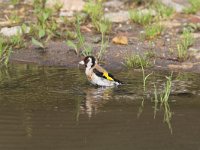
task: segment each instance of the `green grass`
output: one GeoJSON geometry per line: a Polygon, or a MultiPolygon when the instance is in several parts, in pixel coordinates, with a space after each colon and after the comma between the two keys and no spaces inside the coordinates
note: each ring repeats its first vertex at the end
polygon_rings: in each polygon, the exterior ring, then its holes
{"type": "Polygon", "coordinates": [[[11,0],[11,3],[12,5],[16,5],[20,3],[20,0],[11,0]]]}
{"type": "Polygon", "coordinates": [[[156,56],[156,55],[155,51],[151,50],[148,51],[144,53],[145,55],[145,57],[150,58],[155,58],[156,56]]]}
{"type": "Polygon", "coordinates": [[[17,24],[21,22],[21,19],[17,11],[12,11],[12,12],[8,19],[10,20],[8,21],[12,24],[17,24]]]}
{"type": "Polygon", "coordinates": [[[185,30],[182,35],[182,37],[178,44],[177,45],[177,53],[179,61],[183,61],[187,60],[189,56],[188,55],[188,49],[194,42],[194,38],[191,33],[192,32],[190,32],[186,30],[185,30]]]}
{"type": "Polygon", "coordinates": [[[15,35],[10,37],[8,41],[9,45],[16,49],[17,49],[25,47],[25,41],[22,34],[19,33],[15,35]]]}
{"type": "Polygon", "coordinates": [[[77,55],[80,55],[80,50],[82,47],[83,51],[82,49],[81,54],[85,56],[92,55],[92,47],[91,47],[88,45],[86,45],[85,39],[81,32],[80,27],[80,21],[79,16],[77,16],[76,21],[77,22],[75,26],[77,35],[78,42],[76,43],[72,42],[74,41],[69,40],[65,43],[71,48],[74,49],[77,55]]]}
{"type": "Polygon", "coordinates": [[[143,90],[145,93],[146,89],[146,81],[148,78],[152,73],[151,73],[147,75],[145,75],[145,72],[143,64],[141,59],[140,58],[141,70],[142,68],[143,81],[143,90]]]}
{"type": "Polygon", "coordinates": [[[148,39],[153,39],[161,34],[164,28],[162,25],[154,23],[154,24],[149,25],[145,27],[145,38],[148,39]]]}
{"type": "Polygon", "coordinates": [[[145,13],[141,13],[141,11],[137,10],[130,10],[129,13],[130,18],[133,22],[143,25],[145,25],[149,24],[153,21],[153,17],[150,11],[145,13]]]}
{"type": "Polygon", "coordinates": [[[167,123],[168,126],[171,133],[172,135],[172,130],[171,121],[173,113],[171,111],[169,103],[169,99],[171,91],[172,85],[172,73],[171,76],[165,78],[167,79],[167,80],[164,86],[163,92],[162,90],[160,96],[159,95],[157,92],[157,89],[155,83],[154,86],[154,119],[156,116],[156,114],[159,109],[158,108],[158,104],[160,104],[160,109],[163,109],[164,113],[164,117],[163,121],[167,123]]]}
{"type": "Polygon", "coordinates": [[[46,8],[45,6],[46,4],[46,0],[34,0],[33,7],[34,9],[33,14],[36,18],[36,22],[33,22],[31,25],[31,33],[30,33],[35,39],[39,41],[43,40],[47,41],[53,38],[61,36],[61,34],[64,32],[60,31],[60,29],[59,25],[56,21],[58,15],[59,17],[59,11],[61,6],[58,6],[54,9],[50,8],[46,8]]]}
{"type": "Polygon", "coordinates": [[[86,3],[84,7],[84,10],[88,15],[91,20],[92,24],[97,31],[100,32],[101,28],[100,30],[101,27],[100,27],[102,23],[107,26],[106,34],[107,33],[109,33],[111,31],[112,23],[109,21],[103,18],[104,13],[102,3],[101,1],[96,1],[90,0],[87,2],[86,3]]]}
{"type": "Polygon", "coordinates": [[[197,13],[200,9],[200,1],[198,0],[188,0],[188,2],[189,2],[191,6],[187,8],[184,9],[184,13],[189,14],[193,14],[197,13]]]}
{"type": "Polygon", "coordinates": [[[0,66],[5,65],[7,65],[9,60],[10,55],[12,50],[12,47],[8,45],[6,40],[4,39],[6,38],[0,37],[0,66]]]}
{"type": "Polygon", "coordinates": [[[148,58],[147,57],[133,54],[129,55],[125,58],[125,63],[124,63],[126,67],[131,68],[137,68],[135,69],[140,68],[146,68],[151,66],[151,64],[148,58]]]}
{"type": "Polygon", "coordinates": [[[108,45],[108,41],[106,41],[105,37],[106,31],[108,31],[109,26],[107,26],[107,24],[103,22],[100,24],[101,39],[101,46],[100,50],[97,55],[98,62],[99,61],[101,61],[103,57],[103,56],[106,52],[106,49],[108,45]]]}
{"type": "Polygon", "coordinates": [[[169,17],[174,13],[174,9],[163,4],[158,1],[157,1],[153,3],[151,7],[153,8],[151,9],[154,9],[157,13],[156,17],[158,17],[158,19],[164,19],[169,17]]]}

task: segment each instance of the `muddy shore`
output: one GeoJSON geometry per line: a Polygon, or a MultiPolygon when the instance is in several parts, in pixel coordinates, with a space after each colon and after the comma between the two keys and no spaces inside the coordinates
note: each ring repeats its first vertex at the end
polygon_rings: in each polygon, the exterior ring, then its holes
{"type": "MultiPolygon", "coordinates": [[[[129,41],[128,45],[119,45],[115,44],[110,41],[106,53],[103,57],[103,62],[102,60],[101,65],[108,69],[116,70],[127,69],[127,68],[124,64],[125,59],[128,55],[133,54],[138,54],[143,55],[147,52],[152,52],[156,54],[151,60],[151,67],[148,69],[159,70],[165,70],[178,71],[193,72],[200,73],[200,60],[195,58],[195,56],[199,55],[198,51],[190,57],[187,61],[181,62],[177,61],[176,53],[172,54],[169,53],[169,49],[175,47],[179,37],[178,33],[178,29],[171,30],[170,32],[166,32],[160,37],[150,43],[149,41],[140,39],[140,33],[142,29],[139,29],[137,25],[124,25],[132,28],[126,31],[121,31],[118,29],[112,33],[113,34],[108,36],[111,40],[116,34],[120,35],[124,35],[128,37],[129,41]],[[136,28],[138,30],[132,30],[136,28]]],[[[47,44],[44,50],[37,47],[31,44],[26,48],[14,51],[11,55],[10,60],[11,62],[24,63],[32,63],[40,65],[49,66],[77,67],[78,63],[84,56],[77,56],[74,50],[68,47],[65,41],[52,41],[47,44]]],[[[90,44],[93,48],[94,57],[97,54],[100,48],[100,43],[95,43],[94,39],[102,36],[95,33],[85,33],[86,42],[90,44]]],[[[200,38],[196,38],[194,43],[191,49],[198,49],[200,46],[200,38]]],[[[127,29],[129,27],[122,27],[127,29]]]]}

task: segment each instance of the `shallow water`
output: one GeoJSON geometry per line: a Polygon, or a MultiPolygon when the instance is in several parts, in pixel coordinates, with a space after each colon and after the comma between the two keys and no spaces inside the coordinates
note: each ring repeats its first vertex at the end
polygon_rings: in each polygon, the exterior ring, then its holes
{"type": "Polygon", "coordinates": [[[180,149],[184,150],[193,149],[200,149],[200,85],[199,75],[195,74],[185,74],[173,73],[172,91],[168,103],[170,110],[166,110],[164,105],[157,107],[155,119],[154,118],[155,105],[154,100],[154,82],[158,89],[158,94],[164,87],[164,83],[166,82],[165,75],[169,76],[171,72],[160,73],[154,72],[147,81],[146,92],[143,92],[142,72],[124,71],[119,73],[112,71],[120,79],[127,83],[123,86],[112,88],[100,88],[90,85],[86,80],[83,69],[72,69],[62,68],[42,67],[31,65],[10,65],[7,70],[1,70],[0,76],[0,149],[4,150],[8,150],[12,149],[17,150],[27,149],[34,150],[80,150],[95,150],[97,149],[102,150],[106,149],[111,150],[137,150],[158,149],[167,150],[180,149]],[[172,119],[167,121],[163,121],[166,116],[172,113],[172,119]]]}

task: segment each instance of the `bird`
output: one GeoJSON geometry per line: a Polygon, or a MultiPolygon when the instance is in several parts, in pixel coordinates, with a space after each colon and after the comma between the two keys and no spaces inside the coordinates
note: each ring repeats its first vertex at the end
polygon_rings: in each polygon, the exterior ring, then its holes
{"type": "Polygon", "coordinates": [[[117,86],[122,84],[122,82],[118,80],[112,75],[109,73],[103,68],[99,65],[98,65],[97,61],[94,56],[86,56],[83,60],[79,62],[79,64],[84,65],[85,65],[85,73],[87,77],[87,78],[90,82],[91,83],[94,85],[100,86],[104,87],[117,86]]]}

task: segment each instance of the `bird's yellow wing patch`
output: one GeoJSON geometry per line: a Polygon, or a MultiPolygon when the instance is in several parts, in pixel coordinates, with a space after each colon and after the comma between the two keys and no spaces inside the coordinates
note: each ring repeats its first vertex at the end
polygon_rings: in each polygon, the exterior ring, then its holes
{"type": "Polygon", "coordinates": [[[104,78],[105,76],[107,80],[113,81],[113,78],[109,76],[107,72],[104,72],[103,74],[104,78]]]}

